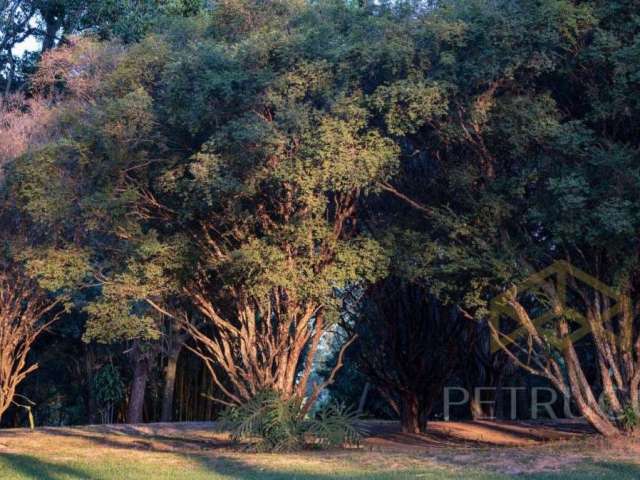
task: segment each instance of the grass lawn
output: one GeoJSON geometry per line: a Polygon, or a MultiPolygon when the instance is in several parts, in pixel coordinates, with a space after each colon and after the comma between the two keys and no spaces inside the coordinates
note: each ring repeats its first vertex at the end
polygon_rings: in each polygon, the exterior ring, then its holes
{"type": "Polygon", "coordinates": [[[284,479],[372,479],[376,480],[401,479],[447,480],[452,479],[487,480],[517,478],[521,479],[558,480],[588,479],[635,480],[640,478],[640,470],[638,466],[610,463],[583,465],[569,471],[520,475],[498,474],[491,472],[479,472],[462,468],[450,469],[434,466],[414,469],[384,468],[380,471],[370,468],[331,462],[309,462],[297,457],[290,458],[286,454],[273,459],[260,458],[260,462],[245,463],[237,459],[223,458],[214,461],[195,458],[167,457],[151,457],[133,462],[127,458],[114,457],[93,462],[85,460],[46,460],[37,455],[0,454],[0,477],[4,480],[114,480],[118,479],[137,480],[162,480],[185,479],[193,480],[254,479],[269,480],[284,479]]]}
{"type": "Polygon", "coordinates": [[[640,465],[631,462],[636,455],[629,451],[629,456],[595,455],[600,448],[586,445],[551,445],[543,447],[508,448],[502,447],[441,448],[419,451],[391,451],[367,449],[325,452],[316,451],[291,454],[258,454],[238,451],[229,447],[226,440],[204,428],[183,426],[150,431],[140,427],[98,427],[46,429],[32,433],[20,430],[0,431],[0,480],[141,480],[294,479],[328,480],[333,479],[414,479],[437,480],[463,479],[476,480],[526,479],[549,480],[598,479],[625,480],[640,479],[640,465]]]}

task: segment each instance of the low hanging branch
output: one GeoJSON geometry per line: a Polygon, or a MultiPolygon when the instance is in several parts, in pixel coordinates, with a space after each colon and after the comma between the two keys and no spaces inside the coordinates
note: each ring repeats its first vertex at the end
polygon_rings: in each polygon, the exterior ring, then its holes
{"type": "Polygon", "coordinates": [[[316,402],[321,392],[335,381],[336,374],[344,365],[344,355],[351,344],[358,338],[358,334],[354,334],[343,344],[339,351],[337,361],[326,380],[320,383],[314,384],[310,395],[305,404],[303,411],[306,414],[316,402]]]}

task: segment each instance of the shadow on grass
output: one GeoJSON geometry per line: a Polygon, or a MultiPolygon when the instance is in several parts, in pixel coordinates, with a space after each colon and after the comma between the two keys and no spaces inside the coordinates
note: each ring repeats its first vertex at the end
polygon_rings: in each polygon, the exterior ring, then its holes
{"type": "MultiPolygon", "coordinates": [[[[207,456],[191,456],[193,460],[197,461],[207,473],[207,479],[213,479],[222,478],[227,480],[349,480],[401,480],[405,479],[436,480],[461,480],[460,474],[455,474],[444,469],[430,467],[429,470],[414,470],[399,468],[389,471],[376,472],[369,469],[363,470],[354,465],[348,466],[337,466],[335,471],[330,470],[314,471],[312,465],[305,468],[294,465],[289,467],[279,466],[257,465],[235,457],[224,456],[215,459],[207,456]]],[[[465,480],[503,480],[491,475],[464,475],[465,480]]],[[[274,458],[279,454],[273,454],[274,458]]]]}
{"type": "MultiPolygon", "coordinates": [[[[188,458],[198,463],[200,469],[186,471],[161,464],[145,467],[133,465],[124,472],[92,471],[96,467],[101,470],[100,466],[74,467],[43,461],[32,455],[4,454],[0,457],[0,479],[5,480],[153,480],[294,480],[304,479],[313,480],[351,479],[355,480],[368,479],[375,480],[416,479],[416,472],[375,473],[371,472],[314,472],[307,469],[267,468],[248,463],[239,459],[225,456],[214,458],[189,454],[188,458]]],[[[417,475],[423,480],[453,480],[455,477],[443,476],[440,472],[435,471],[417,475]]],[[[464,477],[475,480],[489,480],[489,477],[464,477]]]]}
{"type": "Polygon", "coordinates": [[[146,432],[134,426],[125,425],[114,428],[108,426],[98,427],[91,431],[81,427],[72,429],[62,428],[46,428],[40,430],[50,435],[82,440],[104,447],[116,449],[137,450],[142,450],[160,453],[174,453],[200,451],[209,451],[221,448],[227,448],[233,446],[233,442],[207,438],[189,437],[186,431],[183,437],[163,435],[146,432]]]}
{"type": "Polygon", "coordinates": [[[34,456],[17,454],[2,454],[0,457],[0,474],[4,479],[2,471],[3,467],[7,467],[12,474],[16,474],[23,478],[37,480],[58,480],[63,478],[66,480],[94,480],[95,478],[90,473],[76,468],[44,461],[34,456]]]}
{"type": "Polygon", "coordinates": [[[296,480],[300,479],[313,480],[347,479],[358,480],[364,479],[377,480],[394,480],[409,479],[432,480],[505,480],[515,479],[522,480],[636,480],[640,479],[640,467],[634,464],[607,462],[586,464],[574,469],[570,469],[557,472],[522,474],[509,474],[478,470],[471,464],[469,469],[454,469],[431,467],[427,469],[405,470],[401,468],[389,471],[378,472],[368,471],[315,472],[307,470],[294,470],[279,468],[270,468],[256,467],[236,458],[221,458],[217,463],[203,457],[199,459],[202,466],[213,476],[220,475],[223,479],[234,480],[296,480]]]}
{"type": "Polygon", "coordinates": [[[574,470],[569,470],[560,472],[540,473],[519,476],[518,478],[524,480],[607,480],[636,480],[640,479],[640,466],[633,464],[613,462],[596,462],[594,463],[588,463],[574,470]]]}
{"type": "Polygon", "coordinates": [[[165,471],[162,465],[150,466],[156,473],[144,468],[132,468],[126,477],[105,472],[98,474],[90,467],[85,468],[62,465],[41,460],[32,455],[4,454],[0,456],[0,478],[5,478],[8,472],[10,479],[39,480],[112,480],[125,478],[133,480],[148,479],[197,480],[284,480],[305,479],[310,480],[353,479],[390,480],[404,479],[439,480],[506,480],[516,478],[522,480],[634,480],[640,479],[640,467],[632,464],[605,462],[586,464],[574,469],[556,472],[513,475],[467,470],[454,470],[435,468],[412,470],[399,469],[381,472],[349,470],[315,472],[310,468],[292,468],[277,466],[260,466],[242,459],[225,455],[214,457],[202,455],[188,455],[188,458],[198,463],[201,467],[195,471],[173,470],[169,465],[165,471]]]}
{"type": "MultiPolygon", "coordinates": [[[[589,462],[555,472],[512,475],[483,470],[481,465],[470,461],[467,465],[452,464],[446,461],[414,470],[397,464],[378,472],[374,472],[356,459],[344,459],[334,462],[334,468],[327,464],[314,470],[313,465],[323,461],[312,452],[296,454],[296,460],[286,465],[274,454],[274,462],[264,458],[257,462],[249,454],[241,455],[229,448],[233,443],[197,435],[188,435],[189,431],[175,433],[176,436],[162,434],[162,430],[147,431],[135,426],[89,429],[46,429],[45,433],[60,437],[75,438],[81,441],[76,447],[86,448],[86,443],[119,450],[142,450],[156,453],[177,455],[190,460],[198,466],[195,471],[189,473],[171,466],[171,461],[167,459],[166,470],[162,459],[154,465],[136,464],[127,465],[127,476],[116,475],[103,469],[103,465],[69,466],[43,461],[34,456],[10,454],[0,455],[0,480],[4,480],[2,466],[22,479],[63,480],[111,480],[118,478],[152,480],[234,480],[238,479],[283,480],[303,479],[316,480],[345,479],[363,479],[382,480],[418,478],[422,480],[506,480],[514,478],[526,480],[640,480],[640,466],[618,462],[589,462]]],[[[333,457],[331,452],[322,453],[333,457]]]]}

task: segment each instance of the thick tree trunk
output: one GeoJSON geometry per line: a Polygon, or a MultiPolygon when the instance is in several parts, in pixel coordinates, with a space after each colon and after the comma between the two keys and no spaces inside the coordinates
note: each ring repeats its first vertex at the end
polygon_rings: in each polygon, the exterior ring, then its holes
{"type": "MultiPolygon", "coordinates": [[[[569,340],[565,340],[564,351],[564,357],[572,396],[580,412],[589,423],[601,434],[609,437],[618,435],[622,432],[607,418],[606,413],[601,410],[590,386],[585,377],[576,352],[573,345],[569,340]]],[[[568,331],[568,327],[564,321],[561,325],[561,332],[566,336],[568,331]]]]}
{"type": "Polygon", "coordinates": [[[174,348],[169,352],[165,369],[164,382],[164,386],[162,402],[161,419],[162,422],[171,422],[173,419],[173,410],[177,368],[178,360],[182,348],[182,344],[174,348]]]}
{"type": "Polygon", "coordinates": [[[400,407],[401,427],[403,432],[417,434],[425,432],[427,427],[426,415],[424,415],[424,406],[420,404],[418,396],[413,393],[404,393],[401,399],[401,409],[400,407]]]}
{"type": "Polygon", "coordinates": [[[127,423],[131,424],[142,423],[143,419],[143,411],[146,387],[149,374],[149,360],[147,355],[141,351],[140,346],[136,343],[132,353],[134,364],[134,373],[131,388],[127,418],[127,423]]]}

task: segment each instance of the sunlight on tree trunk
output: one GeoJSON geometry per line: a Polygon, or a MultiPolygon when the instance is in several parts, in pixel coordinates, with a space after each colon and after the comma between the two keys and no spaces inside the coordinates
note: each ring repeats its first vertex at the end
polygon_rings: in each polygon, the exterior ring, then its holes
{"type": "Polygon", "coordinates": [[[5,270],[0,273],[0,418],[13,401],[18,386],[27,376],[38,368],[38,364],[29,364],[27,360],[31,347],[43,331],[57,319],[59,314],[52,312],[59,302],[49,300],[46,294],[33,281],[26,278],[15,268],[5,266],[5,270]]]}

